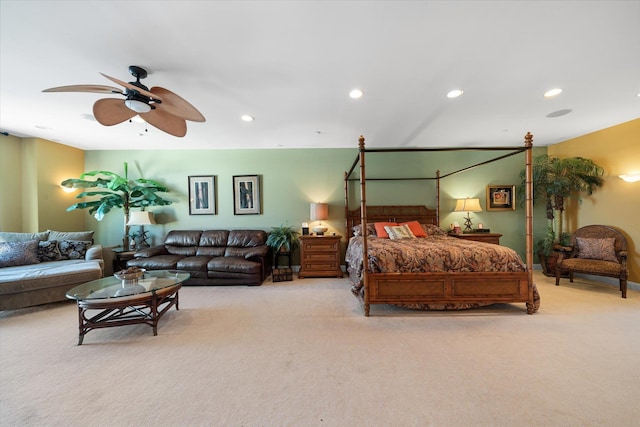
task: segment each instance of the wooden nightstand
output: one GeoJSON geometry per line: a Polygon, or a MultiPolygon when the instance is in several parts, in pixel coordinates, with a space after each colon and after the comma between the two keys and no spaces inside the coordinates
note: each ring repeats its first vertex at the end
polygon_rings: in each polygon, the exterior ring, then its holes
{"type": "Polygon", "coordinates": [[[299,278],[312,277],[344,277],[340,267],[340,246],[341,236],[337,235],[333,236],[300,236],[300,269],[298,275],[299,278]]]}
{"type": "Polygon", "coordinates": [[[449,233],[449,236],[462,239],[482,242],[496,244],[500,244],[499,240],[502,234],[490,233],[475,233],[461,234],[449,233]]]}

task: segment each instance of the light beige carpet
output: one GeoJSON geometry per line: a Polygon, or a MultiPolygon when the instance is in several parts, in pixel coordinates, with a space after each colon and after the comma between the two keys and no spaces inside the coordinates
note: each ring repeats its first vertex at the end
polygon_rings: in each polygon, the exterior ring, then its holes
{"type": "Polygon", "coordinates": [[[155,338],[149,326],[141,325],[91,331],[77,347],[77,310],[73,303],[0,313],[0,426],[13,426],[495,426],[638,426],[640,415],[640,292],[631,291],[625,301],[614,287],[582,281],[557,287],[536,271],[535,277],[543,300],[539,314],[527,315],[523,303],[459,312],[420,312],[386,306],[373,306],[370,318],[365,318],[355,297],[351,295],[347,279],[307,279],[276,283],[268,282],[260,287],[184,287],[180,294],[180,310],[167,312],[155,338]]]}

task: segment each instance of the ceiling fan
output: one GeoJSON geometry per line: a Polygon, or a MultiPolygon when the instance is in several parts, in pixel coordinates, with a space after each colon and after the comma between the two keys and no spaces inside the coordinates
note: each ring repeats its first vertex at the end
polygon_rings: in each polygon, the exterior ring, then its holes
{"type": "Polygon", "coordinates": [[[115,87],[99,85],[75,85],[56,87],[43,90],[43,92],[87,92],[113,94],[119,94],[125,96],[125,100],[117,98],[107,98],[96,101],[93,106],[93,113],[97,121],[104,126],[112,126],[131,119],[137,115],[153,126],[176,137],[183,137],[186,133],[186,120],[198,122],[205,122],[204,116],[188,102],[176,94],[161,87],[154,87],[150,89],[139,81],[147,77],[147,71],[141,67],[132,65],[129,69],[130,74],[135,77],[137,81],[128,83],[102,73],[104,77],[124,87],[124,91],[115,87]]]}

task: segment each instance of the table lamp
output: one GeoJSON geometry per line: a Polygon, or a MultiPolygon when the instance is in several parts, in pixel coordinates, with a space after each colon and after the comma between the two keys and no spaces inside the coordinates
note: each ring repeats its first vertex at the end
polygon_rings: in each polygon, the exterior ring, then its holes
{"type": "Polygon", "coordinates": [[[479,200],[478,198],[467,198],[463,199],[457,199],[455,208],[453,212],[467,212],[467,216],[464,217],[465,221],[465,226],[464,233],[472,232],[472,223],[470,215],[470,212],[480,212],[482,211],[479,200]]]}
{"type": "Polygon", "coordinates": [[[144,229],[144,225],[151,225],[156,224],[155,219],[154,221],[153,213],[144,211],[130,211],[129,221],[127,222],[127,226],[132,226],[136,225],[140,226],[138,248],[146,248],[150,246],[147,240],[146,232],[144,229]]]}
{"type": "Polygon", "coordinates": [[[328,204],[324,203],[312,203],[310,210],[310,217],[312,221],[318,220],[318,225],[312,228],[312,229],[318,236],[322,236],[329,228],[322,226],[321,221],[328,219],[328,204]]]}

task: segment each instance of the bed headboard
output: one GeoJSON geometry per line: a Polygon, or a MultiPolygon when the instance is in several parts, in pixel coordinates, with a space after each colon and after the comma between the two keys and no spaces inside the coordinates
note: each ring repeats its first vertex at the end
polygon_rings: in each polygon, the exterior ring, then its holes
{"type": "MultiPolygon", "coordinates": [[[[386,205],[382,206],[366,206],[367,219],[367,223],[382,222],[406,222],[415,220],[423,224],[430,224],[439,225],[437,219],[437,213],[435,209],[430,209],[421,205],[386,205]]],[[[361,210],[359,208],[354,210],[348,211],[347,216],[347,233],[351,236],[353,226],[361,223],[361,210]]]]}

